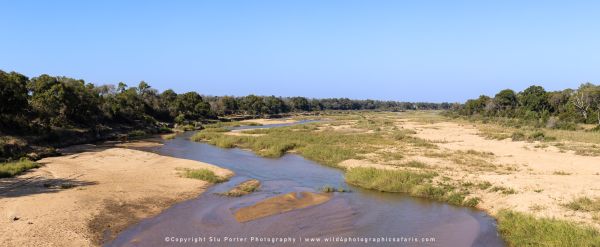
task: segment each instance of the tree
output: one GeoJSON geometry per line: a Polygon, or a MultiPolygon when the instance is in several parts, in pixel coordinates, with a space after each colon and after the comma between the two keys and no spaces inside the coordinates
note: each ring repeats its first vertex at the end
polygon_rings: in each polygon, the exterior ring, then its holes
{"type": "Polygon", "coordinates": [[[175,118],[178,114],[176,106],[177,95],[178,94],[173,91],[174,90],[168,89],[161,93],[159,97],[160,99],[161,104],[160,102],[162,108],[165,108],[171,118],[175,118]]]}
{"type": "Polygon", "coordinates": [[[573,92],[573,90],[569,89],[566,90],[554,92],[549,92],[547,98],[548,103],[553,112],[557,113],[561,113],[567,110],[566,107],[569,101],[569,98],[573,92]]]}
{"type": "Polygon", "coordinates": [[[465,103],[464,109],[464,113],[462,114],[472,115],[476,114],[480,114],[484,112],[488,103],[491,99],[488,96],[482,95],[477,99],[473,99],[469,100],[465,103]]]}
{"type": "Polygon", "coordinates": [[[264,106],[264,102],[263,102],[262,98],[255,95],[248,95],[242,99],[241,105],[241,109],[247,113],[245,114],[257,115],[261,114],[264,106]]]}
{"type": "Polygon", "coordinates": [[[141,81],[138,85],[137,90],[138,88],[138,94],[139,94],[143,96],[150,90],[151,86],[148,85],[145,81],[141,81]]]}
{"type": "Polygon", "coordinates": [[[292,110],[297,111],[309,111],[310,109],[310,105],[307,99],[303,97],[292,97],[290,100],[292,110]]]}
{"type": "Polygon", "coordinates": [[[0,115],[8,115],[21,114],[28,111],[28,97],[27,86],[28,78],[25,76],[15,72],[6,73],[0,69],[0,115]]]}
{"type": "Polygon", "coordinates": [[[66,77],[53,77],[46,75],[42,75],[31,79],[29,83],[28,87],[31,92],[31,105],[42,123],[47,126],[53,125],[58,126],[65,126],[73,124],[80,125],[93,125],[98,119],[100,115],[99,102],[100,97],[92,84],[86,85],[83,80],[78,80],[66,77]]]}
{"type": "Polygon", "coordinates": [[[499,113],[504,116],[511,115],[512,115],[512,110],[513,110],[517,107],[518,103],[517,97],[514,91],[509,89],[505,89],[496,94],[494,98],[494,102],[499,113]]]}
{"type": "Polygon", "coordinates": [[[310,107],[311,111],[320,111],[324,109],[324,107],[320,100],[314,99],[312,99],[310,103],[310,107]]]}
{"type": "Polygon", "coordinates": [[[592,107],[592,90],[594,87],[594,85],[590,83],[581,84],[577,91],[575,91],[571,97],[572,102],[573,104],[584,119],[584,121],[587,121],[588,117],[588,110],[589,112],[591,105],[592,107]]]}
{"type": "Polygon", "coordinates": [[[188,92],[177,96],[175,103],[176,112],[180,115],[183,115],[186,120],[192,120],[196,121],[205,118],[215,117],[214,116],[211,110],[208,102],[203,101],[202,97],[198,93],[194,92],[188,92]]]}
{"type": "Polygon", "coordinates": [[[264,103],[266,110],[267,111],[263,111],[263,113],[274,114],[279,114],[287,111],[287,108],[285,102],[280,98],[274,96],[264,97],[264,103]]]}
{"type": "Polygon", "coordinates": [[[528,111],[538,112],[539,113],[546,110],[549,110],[550,107],[548,101],[548,96],[546,92],[543,87],[534,85],[529,87],[520,93],[520,102],[524,109],[528,111]]]}
{"type": "Polygon", "coordinates": [[[236,113],[239,109],[238,103],[236,99],[234,97],[228,96],[223,96],[225,97],[221,97],[218,101],[222,107],[222,114],[226,114],[227,115],[236,113]]]}

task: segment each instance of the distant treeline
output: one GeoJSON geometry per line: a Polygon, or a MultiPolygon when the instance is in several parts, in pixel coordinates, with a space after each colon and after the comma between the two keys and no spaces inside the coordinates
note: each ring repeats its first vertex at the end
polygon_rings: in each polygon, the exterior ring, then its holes
{"type": "Polygon", "coordinates": [[[0,131],[7,133],[22,133],[43,132],[53,128],[94,128],[98,126],[109,126],[120,125],[137,127],[156,126],[161,123],[172,123],[183,124],[217,118],[226,115],[249,115],[253,116],[274,115],[292,112],[331,110],[379,110],[394,111],[414,109],[449,109],[450,103],[416,103],[369,100],[353,100],[345,98],[321,99],[310,99],[302,97],[283,97],[250,95],[243,97],[219,96],[203,96],[196,92],[177,94],[172,90],[158,91],[142,80],[137,86],[131,87],[122,82],[117,85],[95,85],[82,80],[59,76],[50,76],[45,74],[31,78],[15,72],[8,73],[0,70],[0,131]]]}
{"type": "Polygon", "coordinates": [[[567,89],[560,91],[554,91],[548,92],[541,86],[531,86],[521,92],[517,93],[510,89],[502,90],[493,97],[482,95],[478,98],[469,100],[463,105],[453,108],[455,113],[466,116],[497,117],[505,117],[537,122],[538,124],[553,128],[574,129],[576,123],[596,124],[600,126],[600,85],[595,85],[591,83],[583,83],[576,89],[567,89]]]}

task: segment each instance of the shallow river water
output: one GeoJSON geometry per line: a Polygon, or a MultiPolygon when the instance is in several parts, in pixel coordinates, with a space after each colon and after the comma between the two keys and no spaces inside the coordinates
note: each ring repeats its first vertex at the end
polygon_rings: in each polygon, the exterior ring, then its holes
{"type": "Polygon", "coordinates": [[[260,157],[249,151],[238,149],[223,149],[208,144],[189,141],[190,133],[186,133],[152,150],[160,154],[205,162],[235,171],[235,176],[228,182],[213,186],[197,198],[175,205],[155,217],[147,219],[128,228],[106,246],[505,246],[497,233],[495,220],[481,211],[411,197],[396,193],[385,193],[366,190],[345,184],[342,170],[320,165],[292,153],[276,159],[260,157]],[[263,199],[284,193],[306,191],[316,192],[325,185],[349,188],[351,193],[335,193],[331,200],[323,204],[238,224],[232,214],[238,208],[251,205],[263,199]],[[249,178],[254,178],[263,182],[260,190],[244,197],[233,198],[216,195],[215,192],[222,192],[249,178]]]}

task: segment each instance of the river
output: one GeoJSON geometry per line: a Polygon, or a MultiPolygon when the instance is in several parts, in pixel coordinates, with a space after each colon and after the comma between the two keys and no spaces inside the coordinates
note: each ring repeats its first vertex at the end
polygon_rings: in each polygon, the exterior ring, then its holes
{"type": "MultiPolygon", "coordinates": [[[[105,246],[307,246],[505,246],[497,232],[495,220],[482,211],[412,197],[397,193],[388,193],[366,190],[346,184],[341,170],[317,164],[294,154],[287,154],[279,158],[266,158],[258,156],[249,151],[236,148],[224,149],[204,143],[193,142],[188,139],[193,133],[189,132],[150,150],[159,154],[205,162],[235,171],[235,176],[225,183],[218,184],[210,188],[197,198],[177,204],[154,217],[146,219],[124,231],[105,246]],[[231,215],[236,209],[251,205],[261,200],[284,193],[305,191],[316,192],[325,185],[349,188],[351,193],[335,193],[331,200],[322,204],[239,224],[231,215]],[[221,196],[214,193],[226,191],[236,184],[251,178],[258,179],[262,184],[260,190],[249,195],[235,198],[221,196]]],[[[237,129],[274,127],[286,125],[269,126],[244,126],[237,129]]]]}

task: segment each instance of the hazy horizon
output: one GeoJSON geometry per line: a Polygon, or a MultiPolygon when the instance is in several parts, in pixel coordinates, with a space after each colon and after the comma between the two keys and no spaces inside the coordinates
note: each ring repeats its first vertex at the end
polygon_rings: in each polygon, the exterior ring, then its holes
{"type": "Polygon", "coordinates": [[[583,82],[600,82],[600,49],[596,48],[600,40],[600,19],[597,15],[600,4],[592,1],[580,1],[569,4],[545,1],[505,1],[496,3],[427,1],[421,2],[380,1],[374,2],[348,1],[249,2],[239,1],[199,2],[186,1],[166,2],[133,1],[125,3],[109,1],[95,3],[71,1],[18,1],[4,4],[3,14],[0,19],[6,37],[0,41],[0,70],[19,72],[31,77],[42,74],[61,75],[82,79],[97,84],[116,84],[121,80],[134,87],[141,79],[160,91],[171,88],[178,92],[195,91],[205,95],[264,95],[387,100],[418,102],[461,102],[483,94],[492,95],[502,89],[509,88],[519,91],[530,85],[540,85],[549,90],[575,88],[583,82]]]}

